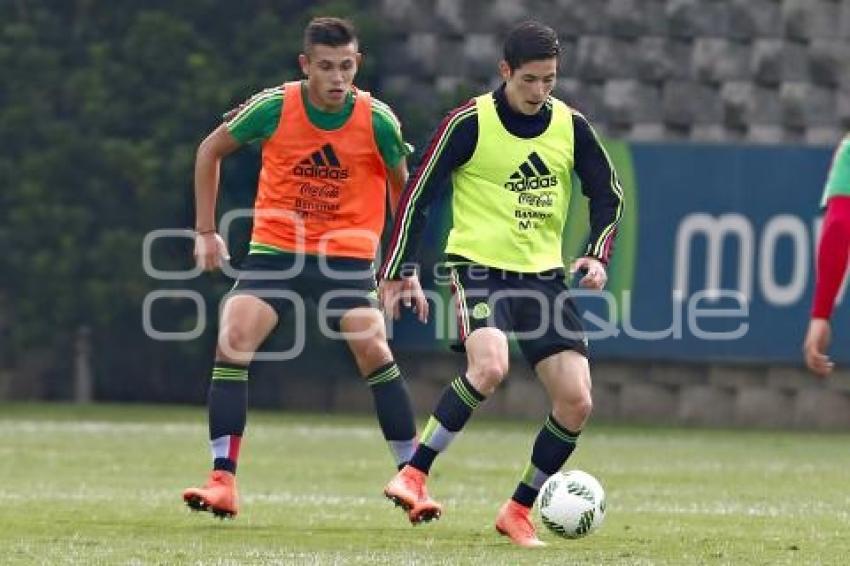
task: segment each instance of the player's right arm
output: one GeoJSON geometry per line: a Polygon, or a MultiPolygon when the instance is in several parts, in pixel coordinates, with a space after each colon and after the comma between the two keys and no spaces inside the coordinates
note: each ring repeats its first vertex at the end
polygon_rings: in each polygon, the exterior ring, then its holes
{"type": "Polygon", "coordinates": [[[227,259],[228,255],[225,243],[217,233],[215,213],[219,181],[220,163],[223,158],[238,149],[241,145],[229,132],[226,124],[222,124],[206,137],[198,147],[195,164],[195,207],[196,211],[194,256],[197,263],[203,270],[211,270],[221,267],[221,259],[227,259]]]}
{"type": "Polygon", "coordinates": [[[445,188],[452,171],[465,163],[472,157],[477,141],[478,125],[474,99],[451,111],[436,129],[415,172],[410,178],[401,196],[393,227],[391,241],[380,274],[382,280],[399,279],[412,265],[418,246],[418,242],[426,220],[426,210],[445,188]]]}
{"type": "MultiPolygon", "coordinates": [[[[425,211],[444,189],[452,171],[465,163],[471,158],[477,142],[478,128],[474,99],[451,112],[440,124],[428,144],[424,155],[415,173],[411,176],[401,197],[395,218],[390,245],[379,275],[380,280],[379,297],[384,311],[395,319],[400,315],[399,302],[407,306],[424,302],[425,298],[412,264],[426,219],[425,211]]],[[[424,323],[422,309],[417,309],[424,323]]]]}
{"type": "Polygon", "coordinates": [[[850,251],[850,196],[835,196],[829,200],[818,247],[814,297],[809,326],[803,347],[806,364],[812,372],[823,377],[831,373],[834,366],[827,353],[831,340],[830,321],[836,298],[846,274],[848,263],[848,251],[850,251]]]}
{"type": "Polygon", "coordinates": [[[229,259],[225,243],[217,233],[215,213],[219,182],[221,160],[245,144],[268,139],[277,127],[281,113],[283,101],[283,87],[276,87],[264,90],[254,95],[237,108],[226,113],[223,117],[225,121],[208,135],[200,144],[196,153],[195,174],[196,233],[194,254],[197,262],[204,270],[212,270],[221,267],[221,259],[229,259]]]}
{"type": "Polygon", "coordinates": [[[833,370],[834,365],[827,354],[831,339],[830,319],[833,311],[836,298],[846,274],[850,249],[850,136],[847,136],[836,150],[825,189],[826,212],[818,246],[814,296],[809,325],[803,347],[804,356],[807,367],[817,375],[826,376],[833,370]]]}

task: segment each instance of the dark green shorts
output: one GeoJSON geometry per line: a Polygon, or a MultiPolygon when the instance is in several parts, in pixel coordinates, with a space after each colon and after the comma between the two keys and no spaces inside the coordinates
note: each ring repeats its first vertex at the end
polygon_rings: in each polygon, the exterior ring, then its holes
{"type": "Polygon", "coordinates": [[[311,301],[317,306],[318,317],[325,317],[336,329],[343,314],[349,310],[360,307],[377,307],[376,285],[373,262],[360,259],[282,253],[278,254],[249,254],[240,267],[240,275],[230,294],[247,294],[256,296],[270,305],[281,318],[305,301],[311,301]]]}
{"type": "Polygon", "coordinates": [[[456,304],[459,344],[452,348],[463,352],[462,344],[468,336],[478,328],[491,327],[498,328],[507,334],[513,333],[524,356],[533,367],[540,361],[554,354],[567,350],[574,350],[588,357],[587,341],[578,311],[570,295],[563,269],[555,269],[540,273],[517,273],[474,264],[466,264],[450,267],[451,282],[456,304]]]}

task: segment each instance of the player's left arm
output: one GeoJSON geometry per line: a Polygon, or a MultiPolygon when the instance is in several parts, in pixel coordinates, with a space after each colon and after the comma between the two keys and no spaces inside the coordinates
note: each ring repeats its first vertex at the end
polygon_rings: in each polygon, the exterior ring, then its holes
{"type": "Polygon", "coordinates": [[[413,147],[404,141],[400,122],[389,106],[379,100],[372,98],[372,120],[376,143],[385,165],[389,188],[389,198],[391,211],[394,217],[403,190],[409,176],[406,157],[412,153],[413,147]]]}
{"type": "Polygon", "coordinates": [[[396,213],[402,192],[407,182],[409,175],[406,157],[402,156],[398,162],[394,167],[387,167],[387,176],[389,187],[389,197],[391,213],[394,219],[396,213]]]}
{"type": "Polygon", "coordinates": [[[575,170],[581,182],[583,194],[589,199],[590,225],[590,234],[584,256],[572,264],[571,270],[587,272],[581,281],[582,286],[599,289],[603,288],[607,280],[606,266],[610,261],[619,224],[622,217],[624,202],[623,189],[610,158],[587,119],[580,113],[573,111],[575,170]]]}

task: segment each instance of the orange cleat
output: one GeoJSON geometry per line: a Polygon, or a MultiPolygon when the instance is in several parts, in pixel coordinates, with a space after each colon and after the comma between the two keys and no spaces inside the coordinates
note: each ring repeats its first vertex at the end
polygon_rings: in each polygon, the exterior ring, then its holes
{"type": "Polygon", "coordinates": [[[183,491],[183,499],[190,509],[194,511],[207,511],[219,518],[234,518],[238,512],[238,495],[235,475],[229,472],[221,470],[211,471],[208,481],[202,488],[189,488],[183,491]]]}
{"type": "Polygon", "coordinates": [[[426,486],[427,475],[421,471],[407,464],[387,485],[384,489],[384,495],[407,513],[411,523],[415,525],[440,518],[442,511],[442,506],[428,496],[426,486]]]}
{"type": "Polygon", "coordinates": [[[546,546],[546,543],[537,538],[536,531],[531,516],[531,509],[522,505],[511,499],[501,507],[496,520],[495,527],[500,534],[508,537],[513,543],[526,548],[533,548],[546,546]]]}

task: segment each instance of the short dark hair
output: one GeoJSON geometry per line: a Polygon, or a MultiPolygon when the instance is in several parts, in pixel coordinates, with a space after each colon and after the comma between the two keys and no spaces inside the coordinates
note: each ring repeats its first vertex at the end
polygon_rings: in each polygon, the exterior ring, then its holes
{"type": "Polygon", "coordinates": [[[305,54],[314,45],[324,45],[332,47],[337,47],[344,46],[357,41],[356,31],[353,23],[345,19],[333,17],[316,17],[310,21],[304,31],[303,46],[305,54]]]}
{"type": "Polygon", "coordinates": [[[557,35],[554,29],[536,21],[525,21],[515,26],[509,31],[504,43],[504,59],[513,71],[527,62],[556,58],[560,55],[560,47],[557,35]]]}

